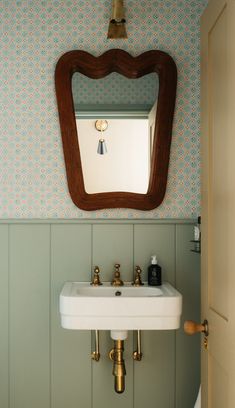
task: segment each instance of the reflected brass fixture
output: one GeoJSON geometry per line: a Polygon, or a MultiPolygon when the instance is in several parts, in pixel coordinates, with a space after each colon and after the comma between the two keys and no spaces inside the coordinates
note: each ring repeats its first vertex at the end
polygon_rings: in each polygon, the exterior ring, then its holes
{"type": "Polygon", "coordinates": [[[140,267],[138,266],[136,266],[135,271],[135,276],[134,280],[132,284],[134,286],[140,286],[145,285],[142,282],[141,277],[141,273],[142,271],[140,267]]]}
{"type": "Polygon", "coordinates": [[[120,264],[115,264],[115,271],[114,278],[111,283],[112,286],[123,286],[124,284],[125,283],[121,280],[120,275],[120,264]]]}
{"type": "Polygon", "coordinates": [[[102,155],[106,153],[107,153],[107,149],[105,141],[102,136],[103,132],[104,131],[106,130],[108,126],[108,122],[106,120],[100,119],[101,120],[96,120],[95,125],[96,130],[100,131],[101,133],[101,137],[99,140],[97,151],[98,154],[102,155]]]}
{"type": "Polygon", "coordinates": [[[100,278],[99,276],[100,270],[98,266],[95,266],[94,270],[94,274],[91,284],[93,286],[98,286],[102,285],[101,280],[100,282],[100,278]]]}
{"type": "Polygon", "coordinates": [[[115,377],[114,384],[115,391],[118,393],[123,393],[125,389],[125,377],[126,373],[125,364],[123,357],[124,347],[124,340],[115,340],[114,343],[114,347],[109,353],[109,357],[113,362],[113,376],[115,377]]]}
{"type": "Polygon", "coordinates": [[[105,131],[108,127],[108,122],[106,120],[100,119],[95,121],[95,126],[96,130],[100,131],[101,132],[105,131]]]}
{"type": "Polygon", "coordinates": [[[136,361],[140,361],[142,360],[141,343],[141,331],[139,330],[137,330],[137,350],[133,352],[133,359],[136,361]]]}
{"type": "Polygon", "coordinates": [[[95,330],[95,351],[92,352],[91,357],[94,361],[98,362],[100,360],[99,343],[99,331],[97,330],[95,330]]]}
{"type": "Polygon", "coordinates": [[[126,21],[124,11],[124,7],[123,0],[113,0],[112,7],[112,17],[111,17],[109,25],[107,38],[110,39],[114,39],[127,38],[127,34],[125,25],[126,21]]]}

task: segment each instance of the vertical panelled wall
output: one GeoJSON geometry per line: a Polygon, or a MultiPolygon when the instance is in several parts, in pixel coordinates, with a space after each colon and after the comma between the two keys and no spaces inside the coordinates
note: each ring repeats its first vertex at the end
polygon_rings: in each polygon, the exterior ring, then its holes
{"type": "Polygon", "coordinates": [[[126,392],[121,395],[115,394],[113,387],[112,365],[107,355],[112,345],[108,332],[101,332],[101,359],[98,363],[91,361],[90,355],[93,345],[93,335],[88,331],[68,331],[61,328],[58,309],[59,294],[63,283],[67,280],[90,281],[92,267],[96,264],[100,266],[102,280],[111,280],[114,263],[120,262],[123,280],[132,280],[134,265],[142,265],[145,280],[151,253],[156,253],[163,270],[163,278],[173,284],[184,296],[183,319],[199,319],[200,288],[199,255],[190,252],[193,229],[193,222],[185,221],[91,221],[35,222],[7,222],[0,224],[0,361],[0,408],[99,408],[103,407],[142,408],[193,408],[199,384],[199,338],[188,338],[181,329],[177,331],[143,331],[143,361],[133,363],[132,356],[134,345],[132,332],[125,343],[126,373],[126,392]]]}

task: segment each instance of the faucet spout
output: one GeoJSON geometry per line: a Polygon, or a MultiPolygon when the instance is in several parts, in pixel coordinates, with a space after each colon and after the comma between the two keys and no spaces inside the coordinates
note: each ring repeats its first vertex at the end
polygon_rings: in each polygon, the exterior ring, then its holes
{"type": "Polygon", "coordinates": [[[124,284],[125,283],[121,280],[120,275],[120,264],[115,264],[115,269],[114,278],[111,283],[112,286],[123,286],[124,284]]]}
{"type": "Polygon", "coordinates": [[[109,356],[110,358],[113,362],[113,376],[115,377],[114,382],[114,388],[117,393],[123,393],[125,389],[125,377],[126,373],[125,364],[123,356],[124,350],[124,341],[122,340],[115,340],[114,343],[114,348],[110,351],[109,356]]]}

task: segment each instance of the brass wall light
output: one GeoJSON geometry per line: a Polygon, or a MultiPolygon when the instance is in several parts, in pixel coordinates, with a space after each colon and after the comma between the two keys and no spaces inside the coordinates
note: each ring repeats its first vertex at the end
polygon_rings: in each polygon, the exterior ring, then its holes
{"type": "Polygon", "coordinates": [[[125,25],[126,21],[124,11],[124,7],[123,0],[113,0],[112,7],[112,16],[110,20],[107,37],[108,39],[112,39],[127,38],[127,34],[125,25]]]}
{"type": "Polygon", "coordinates": [[[97,129],[100,133],[101,131],[101,138],[99,139],[97,151],[98,154],[103,155],[106,153],[107,153],[107,149],[105,141],[103,138],[103,133],[107,128],[108,127],[108,123],[106,120],[100,119],[101,120],[96,120],[95,125],[96,131],[97,129]]]}

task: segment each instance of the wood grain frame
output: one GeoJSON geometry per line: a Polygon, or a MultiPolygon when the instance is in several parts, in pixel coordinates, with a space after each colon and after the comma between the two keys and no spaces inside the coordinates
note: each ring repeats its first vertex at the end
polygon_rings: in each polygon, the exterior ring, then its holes
{"type": "Polygon", "coordinates": [[[66,169],[69,192],[75,205],[84,210],[97,210],[107,208],[130,208],[142,210],[152,210],[162,203],[166,189],[172,132],[172,128],[176,95],[177,71],[174,60],[164,52],[156,50],[152,50],[135,57],[120,49],[112,49],[97,57],[81,50],[70,51],[61,56],[56,66],[55,75],[55,85],[66,169]],[[89,194],[85,191],[84,181],[79,146],[72,91],[72,77],[75,72],[79,72],[90,78],[97,79],[105,77],[111,73],[116,72],[128,78],[138,78],[155,71],[159,78],[159,87],[157,111],[149,186],[146,194],[126,192],[108,192],[89,194]]]}

